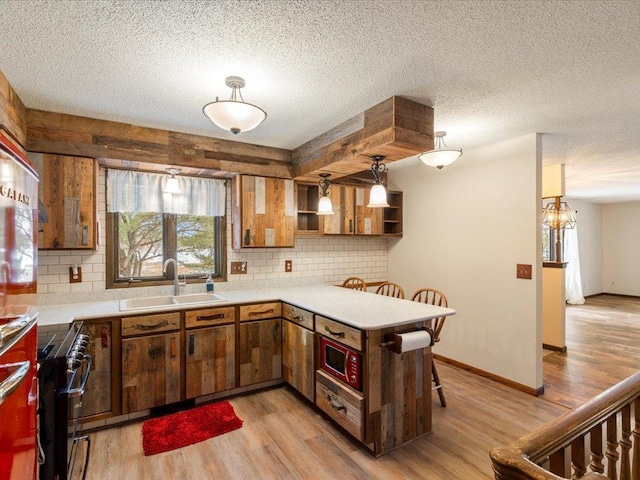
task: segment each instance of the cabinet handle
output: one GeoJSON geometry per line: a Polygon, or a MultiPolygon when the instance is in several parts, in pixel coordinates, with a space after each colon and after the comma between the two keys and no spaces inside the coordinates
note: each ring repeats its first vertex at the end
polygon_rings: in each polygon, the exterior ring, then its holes
{"type": "Polygon", "coordinates": [[[219,319],[225,318],[225,314],[224,313],[221,313],[217,314],[207,315],[201,316],[197,316],[196,321],[205,321],[219,319]]]}
{"type": "Polygon", "coordinates": [[[171,339],[170,344],[171,356],[174,357],[177,355],[177,343],[176,338],[174,335],[171,339]]]}
{"type": "Polygon", "coordinates": [[[330,329],[329,326],[324,326],[325,329],[329,334],[338,338],[343,338],[345,337],[345,333],[343,332],[335,332],[330,329]]]}
{"type": "Polygon", "coordinates": [[[351,219],[349,219],[349,233],[353,233],[353,220],[351,219]]]}
{"type": "Polygon", "coordinates": [[[104,348],[108,348],[109,346],[108,327],[104,325],[101,329],[101,339],[102,347],[104,348]]]}
{"type": "Polygon", "coordinates": [[[293,319],[294,321],[299,323],[303,321],[303,317],[301,316],[297,316],[293,317],[293,319]]]}
{"type": "Polygon", "coordinates": [[[195,350],[195,335],[191,334],[189,337],[189,354],[192,355],[194,354],[195,350]]]}
{"type": "Polygon", "coordinates": [[[334,395],[330,393],[327,394],[327,399],[330,405],[330,406],[339,411],[343,411],[342,410],[346,411],[346,407],[341,403],[337,400],[336,395],[334,395]]]}
{"type": "Polygon", "coordinates": [[[278,331],[278,327],[279,325],[277,322],[274,326],[273,333],[273,337],[277,342],[278,334],[277,336],[278,331]]]}
{"type": "Polygon", "coordinates": [[[251,238],[250,233],[250,229],[246,229],[245,234],[244,242],[246,246],[250,245],[250,240],[251,238]]]}
{"type": "Polygon", "coordinates": [[[163,327],[169,325],[169,321],[165,320],[153,325],[134,324],[134,328],[140,330],[147,331],[152,330],[163,327]]]}
{"type": "Polygon", "coordinates": [[[275,309],[271,308],[273,309],[270,309],[262,311],[249,312],[248,315],[251,316],[265,315],[266,314],[275,313],[275,309]]]}

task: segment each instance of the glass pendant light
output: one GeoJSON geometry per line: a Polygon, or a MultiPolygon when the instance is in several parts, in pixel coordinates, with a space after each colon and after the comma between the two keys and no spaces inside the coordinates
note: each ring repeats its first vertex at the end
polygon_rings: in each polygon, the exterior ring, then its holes
{"type": "Polygon", "coordinates": [[[386,190],[381,181],[380,176],[387,171],[386,165],[379,163],[386,157],[378,155],[369,157],[373,163],[371,169],[374,179],[374,186],[371,188],[368,208],[379,208],[388,207],[386,190]]]}
{"type": "Polygon", "coordinates": [[[434,133],[435,143],[435,148],[432,150],[421,154],[418,158],[427,165],[440,169],[453,163],[462,155],[462,150],[451,149],[444,143],[444,136],[446,136],[446,131],[439,131],[434,133]]]}
{"type": "Polygon", "coordinates": [[[164,193],[168,193],[175,194],[181,193],[181,192],[177,178],[174,176],[181,172],[181,170],[176,168],[168,168],[164,170],[172,176],[166,181],[164,188],[164,193]]]}
{"type": "Polygon", "coordinates": [[[225,79],[226,85],[232,89],[231,98],[228,100],[218,100],[217,96],[215,101],[208,104],[203,107],[203,112],[214,124],[223,129],[235,134],[252,130],[265,120],[267,116],[266,112],[255,105],[245,102],[240,91],[245,85],[243,77],[231,76],[225,79]]]}
{"type": "Polygon", "coordinates": [[[330,215],[334,214],[332,203],[330,197],[328,196],[329,190],[330,182],[328,178],[331,175],[326,173],[321,173],[319,176],[323,178],[318,182],[322,192],[322,194],[318,203],[318,208],[317,215],[330,215]]]}

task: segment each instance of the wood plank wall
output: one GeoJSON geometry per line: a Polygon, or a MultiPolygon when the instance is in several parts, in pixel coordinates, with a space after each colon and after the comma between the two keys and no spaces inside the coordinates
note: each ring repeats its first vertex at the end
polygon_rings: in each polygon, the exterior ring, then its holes
{"type": "Polygon", "coordinates": [[[0,70],[0,126],[18,143],[20,147],[25,148],[27,141],[27,110],[15,91],[11,86],[4,75],[0,70]]]}

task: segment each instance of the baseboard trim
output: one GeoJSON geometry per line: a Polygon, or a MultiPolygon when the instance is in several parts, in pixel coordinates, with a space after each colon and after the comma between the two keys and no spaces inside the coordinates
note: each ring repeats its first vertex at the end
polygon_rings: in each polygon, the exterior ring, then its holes
{"type": "Polygon", "coordinates": [[[535,396],[539,396],[544,394],[544,386],[537,388],[530,387],[500,376],[477,368],[463,363],[437,354],[433,354],[433,358],[458,368],[499,383],[500,383],[515,389],[535,396]]]}
{"type": "Polygon", "coordinates": [[[543,343],[543,348],[545,349],[559,352],[564,353],[567,351],[567,347],[566,346],[560,347],[543,343]]]}

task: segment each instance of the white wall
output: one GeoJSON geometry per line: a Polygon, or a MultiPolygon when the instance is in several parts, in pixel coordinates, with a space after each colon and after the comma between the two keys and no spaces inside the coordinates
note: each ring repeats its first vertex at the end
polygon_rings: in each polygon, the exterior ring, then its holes
{"type": "MultiPolygon", "coordinates": [[[[294,248],[259,248],[234,250],[231,246],[231,189],[229,185],[227,207],[227,262],[228,282],[216,283],[216,290],[222,291],[231,289],[321,283],[338,284],[346,277],[356,275],[368,281],[387,280],[387,238],[369,237],[328,236],[313,238],[298,238],[294,248]],[[230,275],[230,261],[248,261],[248,273],[243,275],[230,275]],[[284,259],[293,260],[293,273],[284,273],[284,259]]],[[[38,300],[40,305],[96,301],[138,296],[171,294],[173,286],[121,288],[106,290],[105,220],[106,216],[105,170],[101,168],[99,172],[99,188],[98,203],[100,218],[100,236],[102,241],[97,251],[70,250],[66,251],[40,251],[38,271],[38,300]],[[82,266],[83,282],[74,284],[69,283],[69,267],[72,263],[82,266]]],[[[204,284],[191,284],[186,287],[186,293],[204,291],[204,284]]]]}
{"type": "Polygon", "coordinates": [[[567,198],[567,202],[576,215],[582,289],[585,296],[603,293],[603,208],[602,204],[567,198]]]}
{"type": "Polygon", "coordinates": [[[417,161],[408,167],[392,168],[389,177],[391,182],[404,192],[404,237],[389,246],[389,278],[403,286],[408,295],[419,287],[433,287],[444,291],[457,314],[446,321],[441,343],[435,348],[436,353],[533,388],[542,387],[541,332],[541,230],[539,226],[539,211],[541,188],[541,140],[539,135],[531,135],[467,152],[456,163],[441,170],[429,168],[417,161]],[[533,264],[533,280],[516,279],[516,263],[533,264]]]}
{"type": "Polygon", "coordinates": [[[603,267],[602,284],[604,292],[628,295],[640,296],[640,202],[627,202],[629,203],[607,204],[603,205],[603,267]]]}

